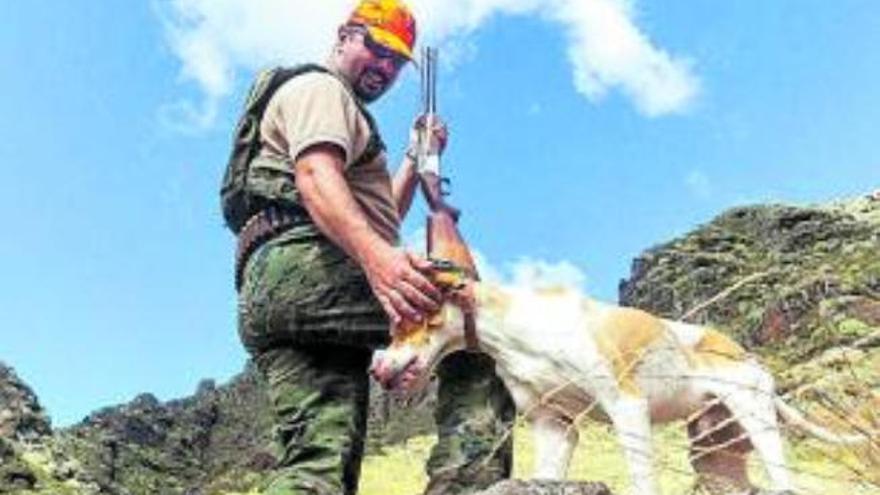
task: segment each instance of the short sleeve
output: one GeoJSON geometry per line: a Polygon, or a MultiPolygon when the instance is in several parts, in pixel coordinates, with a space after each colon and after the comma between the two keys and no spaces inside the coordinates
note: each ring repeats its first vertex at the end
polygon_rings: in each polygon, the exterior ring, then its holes
{"type": "Polygon", "coordinates": [[[346,168],[348,167],[357,153],[356,148],[360,129],[359,112],[357,106],[349,92],[338,79],[330,75],[321,73],[313,73],[294,78],[279,89],[277,102],[281,123],[281,130],[284,134],[287,142],[289,159],[293,163],[304,150],[316,144],[329,143],[337,145],[344,151],[346,168]]]}

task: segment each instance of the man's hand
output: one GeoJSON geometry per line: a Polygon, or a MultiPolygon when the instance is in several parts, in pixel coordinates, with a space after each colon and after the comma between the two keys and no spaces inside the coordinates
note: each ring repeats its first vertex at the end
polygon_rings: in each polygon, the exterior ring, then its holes
{"type": "Polygon", "coordinates": [[[362,210],[352,195],[344,176],[342,151],[333,144],[314,146],[303,152],[295,164],[296,184],[308,212],[320,230],[345,251],[363,268],[373,291],[396,328],[404,319],[416,322],[424,318],[426,313],[437,310],[440,293],[421,272],[431,268],[429,263],[392,246],[370,226],[362,210]]]}
{"type": "Polygon", "coordinates": [[[448,130],[446,125],[439,116],[435,115],[429,120],[426,115],[420,115],[414,122],[410,132],[409,150],[418,151],[420,135],[424,132],[428,139],[427,150],[429,154],[436,154],[440,155],[444,152],[448,139],[448,130]]]}
{"type": "Polygon", "coordinates": [[[445,149],[448,139],[448,131],[444,122],[435,115],[432,119],[428,119],[426,115],[422,115],[414,120],[410,133],[408,146],[407,146],[403,163],[393,178],[392,185],[393,196],[401,219],[405,217],[411,205],[415,188],[418,181],[418,172],[422,171],[426,164],[418,163],[420,151],[420,134],[429,127],[432,132],[424,134],[430,137],[427,150],[429,154],[442,154],[445,149]],[[429,126],[428,120],[432,121],[429,126]]]}
{"type": "Polygon", "coordinates": [[[396,248],[384,246],[373,251],[365,260],[363,267],[374,293],[388,315],[393,328],[397,327],[405,320],[413,322],[422,322],[431,312],[438,310],[441,297],[440,291],[422,274],[432,267],[427,260],[396,248]]]}

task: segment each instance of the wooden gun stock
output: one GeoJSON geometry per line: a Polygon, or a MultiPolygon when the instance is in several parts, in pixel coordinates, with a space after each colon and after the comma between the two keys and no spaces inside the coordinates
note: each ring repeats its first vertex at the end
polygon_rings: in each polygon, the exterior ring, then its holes
{"type": "Polygon", "coordinates": [[[453,263],[462,269],[475,280],[479,280],[476,265],[468,247],[461,235],[453,218],[444,210],[435,210],[429,215],[427,223],[427,251],[431,259],[448,261],[453,263]]]}

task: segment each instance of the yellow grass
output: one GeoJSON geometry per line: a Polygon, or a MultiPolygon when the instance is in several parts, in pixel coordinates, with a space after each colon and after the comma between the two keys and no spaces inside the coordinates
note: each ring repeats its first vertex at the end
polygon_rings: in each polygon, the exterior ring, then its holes
{"type": "MultiPolygon", "coordinates": [[[[847,451],[830,451],[818,442],[808,441],[789,447],[787,454],[797,485],[805,495],[817,494],[880,495],[880,487],[859,483],[859,473],[869,476],[878,466],[868,466],[865,455],[847,451]]],[[[434,440],[428,436],[413,438],[404,445],[389,448],[381,455],[370,455],[364,461],[359,494],[364,495],[412,495],[421,493],[427,480],[424,470],[424,464],[434,440]]],[[[615,493],[623,494],[628,482],[622,455],[608,428],[599,424],[581,428],[581,440],[569,471],[569,479],[604,481],[615,493]]],[[[657,429],[654,433],[655,464],[659,477],[661,493],[678,495],[692,493],[693,473],[687,461],[686,439],[681,424],[657,429]]],[[[514,478],[528,478],[534,459],[531,437],[522,425],[515,431],[515,455],[514,478]]],[[[750,456],[752,479],[764,480],[763,468],[750,456]]]]}

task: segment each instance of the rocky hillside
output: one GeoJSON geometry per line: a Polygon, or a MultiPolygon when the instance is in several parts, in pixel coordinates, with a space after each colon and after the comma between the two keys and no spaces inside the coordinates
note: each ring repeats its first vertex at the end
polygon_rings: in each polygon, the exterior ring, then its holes
{"type": "Polygon", "coordinates": [[[28,443],[34,442],[51,433],[51,426],[50,421],[31,388],[21,381],[12,369],[0,363],[0,406],[0,438],[28,443]]]}
{"type": "MultiPolygon", "coordinates": [[[[7,366],[0,365],[0,493],[53,495],[96,494],[185,494],[190,495],[248,491],[262,480],[266,471],[275,464],[267,396],[262,382],[251,366],[225,386],[216,386],[211,380],[201,383],[193,397],[162,403],[150,394],[142,394],[129,403],[96,411],[75,426],[53,432],[48,419],[35,394],[7,366]]],[[[388,395],[374,394],[371,401],[371,451],[378,452],[383,444],[400,441],[413,435],[427,432],[431,427],[432,395],[428,393],[420,407],[404,408],[388,395]]]]}
{"type": "MultiPolygon", "coordinates": [[[[880,425],[876,411],[880,409],[880,200],[867,197],[818,207],[758,206],[733,209],[682,237],[648,250],[634,260],[630,277],[620,284],[620,302],[667,316],[712,324],[733,336],[772,365],[783,391],[790,394],[798,405],[843,428],[880,425]]],[[[97,411],[75,426],[54,431],[35,394],[7,366],[0,364],[0,492],[43,495],[90,494],[209,494],[247,490],[259,484],[274,461],[264,386],[250,367],[228,384],[202,383],[192,397],[164,403],[145,393],[130,403],[97,411]]],[[[382,445],[431,430],[432,394],[425,396],[422,406],[403,410],[388,396],[374,394],[371,400],[371,451],[376,452],[382,445]]]]}
{"type": "MultiPolygon", "coordinates": [[[[201,382],[194,396],[162,404],[150,394],[141,395],[128,404],[104,409],[90,415],[77,425],[52,433],[46,428],[39,429],[41,435],[35,443],[9,442],[21,468],[30,472],[23,477],[15,473],[0,479],[0,494],[12,487],[34,489],[37,493],[182,494],[213,493],[250,488],[274,462],[269,435],[272,428],[265,413],[267,401],[264,389],[252,369],[247,370],[224,386],[218,387],[211,381],[201,382]]],[[[31,404],[11,411],[12,418],[24,411],[27,419],[30,410],[41,410],[31,394],[31,404]]],[[[0,379],[0,390],[15,389],[22,386],[18,380],[0,379]]]]}
{"type": "Polygon", "coordinates": [[[633,262],[630,278],[620,283],[620,304],[640,307],[667,317],[679,318],[690,312],[689,319],[718,325],[752,348],[779,351],[778,358],[794,361],[806,359],[833,345],[852,341],[880,324],[880,202],[864,198],[855,201],[814,208],[787,206],[768,206],[736,208],[723,214],[708,224],[681,238],[648,250],[633,262]],[[698,311],[691,311],[728,288],[734,288],[728,295],[698,311]]]}
{"type": "Polygon", "coordinates": [[[875,195],[814,207],[801,207],[781,205],[734,208],[687,235],[643,252],[632,264],[631,277],[620,284],[620,304],[639,307],[664,316],[711,324],[731,335],[761,357],[775,370],[781,392],[790,392],[802,408],[849,426],[859,414],[875,422],[880,401],[880,199],[875,195]]]}
{"type": "Polygon", "coordinates": [[[0,492],[29,488],[36,484],[37,476],[22,457],[21,446],[39,446],[51,433],[50,422],[33,391],[21,381],[12,369],[0,362],[0,492]]]}

